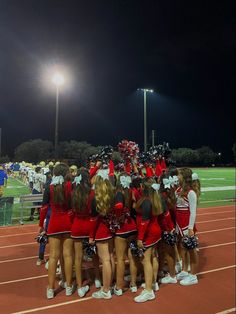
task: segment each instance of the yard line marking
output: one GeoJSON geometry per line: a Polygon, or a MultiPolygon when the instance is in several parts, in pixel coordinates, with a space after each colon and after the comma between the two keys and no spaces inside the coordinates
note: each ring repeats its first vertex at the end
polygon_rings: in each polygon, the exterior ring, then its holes
{"type": "Polygon", "coordinates": [[[235,218],[236,217],[232,217],[228,218],[226,218],[211,220],[203,221],[199,221],[195,222],[198,224],[203,223],[213,222],[220,221],[225,220],[223,221],[228,220],[234,220],[235,218]]]}
{"type": "Polygon", "coordinates": [[[226,314],[231,313],[236,311],[236,308],[230,308],[232,309],[228,309],[220,312],[214,313],[217,314],[226,314]]]}
{"type": "MultiPolygon", "coordinates": [[[[230,198],[228,199],[223,199],[215,200],[203,201],[199,202],[202,204],[209,203],[224,202],[233,202],[236,200],[234,198],[230,198]]],[[[222,204],[222,207],[226,207],[226,205],[223,206],[222,204]]]]}
{"type": "Polygon", "coordinates": [[[197,234],[202,234],[214,232],[222,231],[226,230],[235,229],[236,227],[231,227],[227,228],[217,229],[205,231],[197,232],[197,234]]]}
{"type": "MultiPolygon", "coordinates": [[[[47,306],[35,308],[30,309],[12,313],[13,314],[24,314],[29,313],[46,310],[47,309],[58,307],[65,305],[67,305],[79,302],[87,301],[93,299],[92,297],[86,297],[88,298],[79,299],[66,302],[64,302],[47,306]]],[[[234,268],[236,265],[232,265],[228,266],[220,268],[210,270],[198,273],[197,275],[205,274],[213,272],[215,272],[227,269],[234,268]]],[[[219,314],[221,313],[216,313],[219,314]]]]}
{"type": "Polygon", "coordinates": [[[34,232],[21,233],[15,234],[5,235],[1,235],[0,238],[11,237],[24,235],[35,234],[38,232],[36,231],[34,232]]]}
{"type": "Polygon", "coordinates": [[[236,186],[224,186],[222,187],[207,187],[201,188],[202,193],[203,192],[210,191],[222,191],[231,190],[235,190],[236,188],[236,186]]]}
{"type": "Polygon", "coordinates": [[[0,249],[8,248],[21,246],[25,246],[35,244],[37,244],[36,240],[35,242],[31,242],[27,243],[17,244],[13,245],[5,246],[0,247],[0,249]]]}
{"type": "Polygon", "coordinates": [[[229,207],[233,207],[235,210],[235,205],[233,204],[229,205],[225,205],[219,206],[205,207],[207,208],[203,207],[204,208],[200,207],[199,206],[198,210],[209,210],[210,208],[210,210],[219,208],[220,209],[225,207],[229,209],[229,207]]]}
{"type": "Polygon", "coordinates": [[[201,247],[199,247],[199,250],[209,248],[217,247],[229,245],[235,244],[236,242],[227,242],[229,243],[225,243],[213,245],[201,247]]]}
{"type": "Polygon", "coordinates": [[[196,215],[198,216],[207,215],[216,214],[220,214],[227,213],[236,212],[233,210],[231,211],[222,211],[216,212],[202,213],[196,215]]]}
{"type": "Polygon", "coordinates": [[[236,265],[232,265],[228,266],[220,268],[210,270],[201,272],[199,273],[196,274],[199,275],[210,273],[219,271],[228,269],[233,268],[235,268],[236,266],[236,265]]]}
{"type": "Polygon", "coordinates": [[[79,302],[81,302],[93,299],[92,297],[88,297],[86,298],[80,299],[64,302],[60,303],[47,306],[36,308],[31,309],[23,311],[11,313],[14,314],[22,314],[35,312],[44,310],[52,308],[59,307],[65,305],[71,304],[79,302]]]}
{"type": "MultiPolygon", "coordinates": [[[[30,257],[18,258],[14,259],[4,260],[0,261],[0,265],[2,263],[12,262],[15,262],[25,260],[31,259],[38,258],[38,256],[28,256],[30,257]]],[[[49,254],[45,254],[44,256],[49,256],[49,254]]]]}
{"type": "Polygon", "coordinates": [[[2,282],[0,282],[0,285],[8,284],[13,283],[32,280],[34,279],[38,279],[41,278],[48,277],[48,274],[44,275],[32,277],[30,277],[14,280],[2,282]]]}
{"type": "MultiPolygon", "coordinates": [[[[33,223],[29,224],[21,225],[20,224],[17,226],[2,226],[1,225],[0,230],[3,229],[3,230],[8,229],[13,229],[17,228],[20,229],[28,227],[34,227],[32,226],[38,227],[38,225],[36,222],[35,224],[33,223]]],[[[14,220],[14,217],[13,218],[14,220]]]]}

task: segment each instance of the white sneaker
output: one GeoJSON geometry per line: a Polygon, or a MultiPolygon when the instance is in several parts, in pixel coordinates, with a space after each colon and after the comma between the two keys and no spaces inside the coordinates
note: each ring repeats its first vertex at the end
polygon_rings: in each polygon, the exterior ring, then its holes
{"type": "MultiPolygon", "coordinates": [[[[157,282],[152,284],[152,289],[155,291],[159,291],[159,286],[157,282]]],[[[142,283],[141,286],[144,290],[146,286],[145,283],[142,283]]]]}
{"type": "Polygon", "coordinates": [[[134,301],[140,303],[155,299],[155,295],[153,289],[152,291],[148,291],[144,289],[139,296],[136,297],[135,296],[134,301]]]}
{"type": "Polygon", "coordinates": [[[176,280],[181,280],[188,276],[189,275],[188,272],[184,271],[182,271],[178,274],[177,274],[176,278],[178,279],[176,280]]]}
{"type": "Polygon", "coordinates": [[[47,299],[51,299],[54,298],[54,290],[50,288],[47,288],[46,295],[47,295],[47,299]]]}
{"type": "Polygon", "coordinates": [[[71,296],[75,290],[75,286],[73,283],[72,286],[67,286],[67,284],[65,290],[66,288],[66,296],[71,296]]]}
{"type": "Polygon", "coordinates": [[[177,274],[178,273],[182,271],[182,261],[180,260],[181,261],[177,261],[175,266],[175,270],[177,274]]]}
{"type": "Polygon", "coordinates": [[[115,295],[120,296],[124,293],[123,292],[122,289],[116,289],[116,287],[115,285],[113,290],[115,295]]]}
{"type": "Polygon", "coordinates": [[[96,289],[101,288],[102,285],[100,280],[99,279],[95,279],[95,287],[98,288],[96,289]]]}
{"type": "Polygon", "coordinates": [[[94,298],[99,299],[103,299],[101,298],[106,299],[111,299],[112,297],[110,289],[108,292],[104,292],[101,288],[99,291],[93,293],[92,296],[94,298]]]}
{"type": "Polygon", "coordinates": [[[59,282],[59,286],[64,289],[67,287],[65,286],[67,286],[65,281],[61,280],[59,282]]]}
{"type": "Polygon", "coordinates": [[[44,262],[45,264],[45,262],[44,258],[42,261],[42,259],[39,259],[36,261],[36,265],[39,266],[43,264],[44,262]]]}
{"type": "Polygon", "coordinates": [[[130,286],[130,290],[132,293],[136,293],[137,291],[137,286],[130,286]]]}
{"type": "Polygon", "coordinates": [[[191,285],[198,284],[198,280],[196,275],[189,274],[189,275],[180,281],[180,284],[186,286],[191,285]]]}
{"type": "Polygon", "coordinates": [[[80,288],[79,287],[77,291],[78,293],[78,294],[81,298],[84,297],[89,290],[89,285],[87,285],[80,288]]]}
{"type": "Polygon", "coordinates": [[[49,263],[49,259],[45,264],[45,269],[48,270],[49,263]]]}
{"type": "Polygon", "coordinates": [[[167,276],[161,279],[160,281],[162,284],[166,284],[173,283],[173,284],[177,283],[177,278],[176,277],[172,277],[169,275],[167,275],[167,276]]]}

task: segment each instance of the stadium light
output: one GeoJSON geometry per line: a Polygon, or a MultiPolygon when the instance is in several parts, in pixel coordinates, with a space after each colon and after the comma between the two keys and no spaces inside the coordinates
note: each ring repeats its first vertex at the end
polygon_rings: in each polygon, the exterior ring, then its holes
{"type": "Polygon", "coordinates": [[[143,91],[144,97],[144,150],[146,153],[147,149],[147,112],[146,107],[147,109],[146,99],[146,95],[149,91],[149,93],[153,93],[154,91],[153,89],[141,88],[137,89],[143,91]]]}
{"type": "Polygon", "coordinates": [[[56,108],[55,125],[55,158],[57,158],[58,154],[58,126],[59,108],[59,87],[63,85],[64,83],[64,79],[63,75],[56,71],[52,77],[52,82],[56,87],[56,108]]]}

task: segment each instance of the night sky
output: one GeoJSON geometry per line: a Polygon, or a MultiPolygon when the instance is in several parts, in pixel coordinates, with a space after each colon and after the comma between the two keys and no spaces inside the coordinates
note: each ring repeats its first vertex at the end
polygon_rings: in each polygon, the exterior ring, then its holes
{"type": "Polygon", "coordinates": [[[23,141],[36,138],[54,141],[55,109],[55,89],[48,78],[50,71],[57,67],[67,73],[66,81],[60,93],[59,141],[74,139],[80,141],[86,141],[94,145],[116,144],[125,137],[143,145],[143,94],[136,89],[142,87],[153,88],[156,93],[147,95],[148,115],[148,129],[149,143],[152,128],[156,130],[158,144],[168,140],[172,148],[183,147],[197,148],[203,145],[210,146],[214,151],[222,153],[223,160],[232,161],[232,146],[235,141],[235,133],[233,108],[235,101],[235,1],[190,1],[168,0],[164,1],[100,0],[0,0],[0,126],[2,130],[2,154],[13,154],[15,147],[23,141]]]}

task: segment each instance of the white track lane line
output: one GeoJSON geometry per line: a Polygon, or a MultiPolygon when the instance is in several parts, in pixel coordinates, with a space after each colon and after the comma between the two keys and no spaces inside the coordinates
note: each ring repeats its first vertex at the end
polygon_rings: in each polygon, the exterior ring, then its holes
{"type": "Polygon", "coordinates": [[[203,231],[197,232],[197,234],[202,234],[214,232],[225,231],[226,230],[235,229],[236,227],[229,227],[227,228],[218,229],[203,231]]]}
{"type": "Polygon", "coordinates": [[[2,226],[1,225],[0,230],[3,229],[1,230],[9,229],[13,229],[17,228],[20,229],[29,227],[33,227],[33,226],[37,227],[39,225],[37,224],[32,224],[20,225],[20,224],[16,226],[2,226]]]}
{"type": "Polygon", "coordinates": [[[231,213],[236,211],[233,210],[231,211],[227,211],[213,212],[203,213],[197,214],[197,216],[208,215],[216,214],[231,213]]]}
{"type": "Polygon", "coordinates": [[[236,308],[230,308],[232,309],[228,309],[220,312],[214,313],[217,314],[226,314],[234,312],[236,312],[236,308]]]}
{"type": "MultiPolygon", "coordinates": [[[[86,297],[88,298],[79,299],[66,302],[64,302],[47,306],[35,308],[30,309],[12,313],[13,314],[24,314],[29,313],[46,310],[49,309],[66,305],[69,305],[75,303],[91,300],[93,298],[91,297],[86,297]]],[[[214,269],[207,271],[198,273],[198,275],[210,273],[219,271],[236,267],[236,265],[231,265],[225,267],[214,269]]]]}
{"type": "Polygon", "coordinates": [[[33,232],[29,232],[23,233],[14,234],[6,235],[1,235],[0,238],[11,237],[19,236],[23,235],[36,234],[37,234],[37,231],[33,232]]]}
{"type": "MultiPolygon", "coordinates": [[[[20,258],[5,260],[0,261],[0,265],[2,263],[14,262],[26,260],[37,258],[39,257],[37,256],[30,256],[28,257],[20,258]]],[[[46,257],[47,257],[50,255],[48,254],[43,255],[46,257]]]]}
{"type": "Polygon", "coordinates": [[[225,243],[213,245],[201,247],[199,247],[199,250],[204,249],[217,247],[229,245],[235,244],[236,242],[227,242],[229,243],[225,243]]]}
{"type": "Polygon", "coordinates": [[[230,218],[225,218],[212,220],[202,221],[196,221],[196,224],[204,223],[213,222],[220,221],[231,220],[235,220],[236,217],[228,217],[230,218]]]}
{"type": "Polygon", "coordinates": [[[15,280],[7,281],[4,282],[0,282],[0,286],[1,285],[7,284],[20,282],[24,281],[28,281],[31,280],[38,279],[46,277],[48,277],[48,274],[45,275],[37,276],[24,278],[15,280]]]}
{"type": "Polygon", "coordinates": [[[35,242],[31,242],[27,243],[17,244],[13,245],[5,246],[0,247],[0,249],[10,248],[14,247],[25,246],[29,245],[38,244],[36,241],[35,242]]]}

